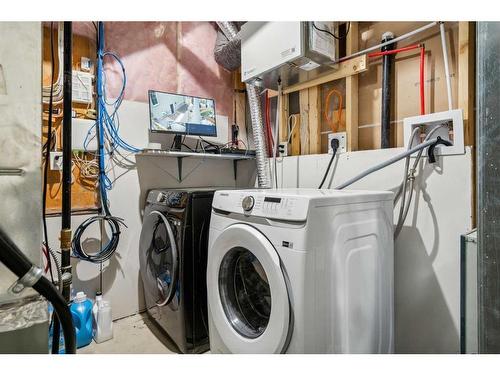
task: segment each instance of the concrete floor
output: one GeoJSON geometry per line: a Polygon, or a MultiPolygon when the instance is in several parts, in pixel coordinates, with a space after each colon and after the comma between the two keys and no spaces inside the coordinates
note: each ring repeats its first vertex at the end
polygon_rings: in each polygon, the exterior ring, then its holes
{"type": "Polygon", "coordinates": [[[77,350],[77,354],[174,354],[176,350],[174,345],[153,323],[145,313],[142,313],[118,320],[114,322],[113,330],[114,338],[110,340],[97,345],[93,340],[90,345],[77,350]]]}

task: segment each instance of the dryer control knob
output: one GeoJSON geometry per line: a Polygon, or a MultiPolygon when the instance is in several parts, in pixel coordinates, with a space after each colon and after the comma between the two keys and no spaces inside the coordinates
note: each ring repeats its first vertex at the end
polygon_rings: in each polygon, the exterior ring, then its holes
{"type": "Polygon", "coordinates": [[[253,197],[251,196],[246,196],[242,201],[242,207],[244,211],[249,211],[253,208],[255,201],[253,197]]]}
{"type": "Polygon", "coordinates": [[[165,203],[166,201],[166,194],[162,193],[159,193],[157,197],[157,202],[160,203],[165,203]]]}

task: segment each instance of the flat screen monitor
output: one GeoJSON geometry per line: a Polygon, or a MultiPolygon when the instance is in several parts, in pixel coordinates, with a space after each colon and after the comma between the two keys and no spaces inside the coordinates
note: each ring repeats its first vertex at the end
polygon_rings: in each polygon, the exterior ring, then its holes
{"type": "Polygon", "coordinates": [[[162,92],[149,90],[149,97],[150,121],[150,131],[160,133],[173,133],[183,135],[217,136],[216,121],[215,103],[214,99],[205,98],[162,92]]]}

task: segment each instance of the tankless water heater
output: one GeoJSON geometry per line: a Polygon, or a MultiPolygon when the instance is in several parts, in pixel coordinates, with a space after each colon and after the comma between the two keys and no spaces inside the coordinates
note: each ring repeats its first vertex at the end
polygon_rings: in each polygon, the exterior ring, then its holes
{"type": "Polygon", "coordinates": [[[336,69],[334,62],[338,55],[338,44],[335,38],[330,34],[336,34],[336,23],[315,21],[311,22],[298,22],[248,22],[242,26],[240,33],[241,37],[242,81],[272,89],[277,89],[280,77],[283,88],[311,79],[329,70],[336,69]]]}

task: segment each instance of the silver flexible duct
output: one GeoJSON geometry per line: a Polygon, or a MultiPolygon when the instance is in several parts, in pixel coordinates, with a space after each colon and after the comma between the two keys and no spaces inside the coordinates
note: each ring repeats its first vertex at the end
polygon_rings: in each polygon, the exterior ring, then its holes
{"type": "MultiPolygon", "coordinates": [[[[264,134],[264,127],[262,117],[261,103],[258,88],[250,84],[246,84],[252,124],[252,128],[256,153],[257,174],[258,184],[258,188],[271,188],[271,182],[269,164],[269,160],[266,155],[267,146],[264,134]]],[[[230,22],[217,21],[217,24],[226,37],[231,41],[237,38],[238,29],[230,22]]]]}

